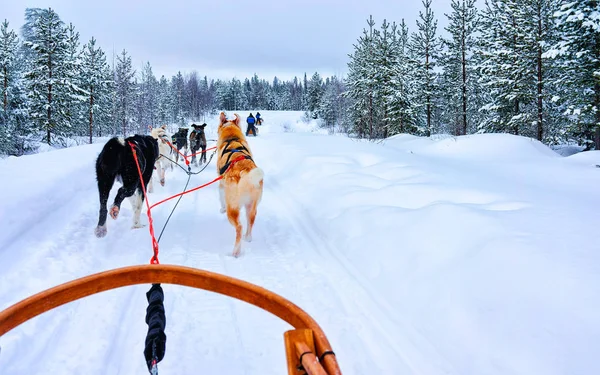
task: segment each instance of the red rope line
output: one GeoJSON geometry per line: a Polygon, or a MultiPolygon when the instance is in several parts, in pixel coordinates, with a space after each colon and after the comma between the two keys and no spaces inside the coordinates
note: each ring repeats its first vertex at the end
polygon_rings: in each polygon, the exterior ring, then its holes
{"type": "Polygon", "coordinates": [[[220,176],[209,182],[192,189],[179,193],[175,195],[162,200],[150,206],[150,210],[156,206],[175,198],[189,193],[198,190],[214,183],[222,179],[223,177],[224,176],[220,176]]]}
{"type": "Polygon", "coordinates": [[[198,155],[217,148],[216,146],[209,148],[205,149],[207,150],[197,152],[193,154],[191,154],[187,156],[181,153],[172,143],[167,140],[164,140],[168,145],[180,155],[183,157],[186,164],[187,165],[191,164],[189,163],[191,162],[187,159],[197,155],[198,155]]]}
{"type": "Polygon", "coordinates": [[[129,144],[132,150],[134,159],[142,187],[142,191],[144,195],[145,201],[147,208],[147,214],[149,222],[149,230],[151,237],[152,241],[152,245],[154,254],[150,261],[151,264],[159,264],[158,254],[159,250],[158,243],[155,237],[153,224],[153,220],[151,214],[151,208],[148,202],[145,185],[143,179],[141,169],[137,158],[137,154],[134,147],[133,143],[129,142],[129,144]]]}
{"type": "MultiPolygon", "coordinates": [[[[222,179],[224,175],[221,175],[209,182],[192,189],[180,193],[162,200],[150,206],[147,197],[146,190],[141,170],[133,143],[129,142],[130,147],[131,147],[141,183],[147,209],[147,214],[149,222],[149,230],[151,237],[153,250],[154,254],[150,261],[151,264],[159,264],[158,254],[159,252],[159,246],[154,233],[153,220],[151,214],[151,209],[165,202],[180,196],[187,194],[205,187],[214,183],[222,179]]],[[[229,170],[236,162],[246,159],[245,154],[232,160],[228,168],[223,174],[229,170]]],[[[217,147],[213,147],[212,149],[217,147]]]]}
{"type": "MultiPolygon", "coordinates": [[[[224,175],[221,175],[209,182],[194,188],[185,191],[172,196],[162,200],[150,206],[150,210],[151,209],[165,202],[180,196],[187,194],[205,187],[210,185],[222,179],[224,175]]],[[[224,173],[228,171],[235,163],[242,160],[246,158],[243,154],[237,158],[233,159],[230,163],[229,167],[227,169],[224,173]]]]}

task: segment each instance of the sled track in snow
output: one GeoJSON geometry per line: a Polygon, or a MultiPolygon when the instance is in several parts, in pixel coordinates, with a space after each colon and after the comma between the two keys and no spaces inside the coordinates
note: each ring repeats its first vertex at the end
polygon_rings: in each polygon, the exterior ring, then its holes
{"type": "MultiPolygon", "coordinates": [[[[335,247],[315,224],[310,215],[300,204],[296,203],[290,193],[281,188],[277,180],[269,179],[268,189],[281,203],[281,207],[287,211],[290,223],[308,243],[321,259],[321,262],[338,265],[348,277],[349,289],[360,296],[359,300],[367,302],[368,306],[358,302],[356,296],[351,296],[345,303],[361,310],[365,320],[373,323],[381,335],[386,338],[387,343],[408,367],[410,373],[438,373],[455,374],[456,372],[452,365],[440,354],[432,343],[415,329],[410,323],[401,318],[401,312],[395,310],[385,301],[385,297],[380,294],[372,285],[347,259],[342,250],[335,247]],[[386,327],[398,327],[398,330],[394,336],[386,327]],[[377,311],[377,317],[373,320],[372,311],[373,306],[377,311]]],[[[331,280],[331,284],[337,289],[339,280],[331,280]]],[[[371,353],[376,357],[376,353],[371,353]]]]}

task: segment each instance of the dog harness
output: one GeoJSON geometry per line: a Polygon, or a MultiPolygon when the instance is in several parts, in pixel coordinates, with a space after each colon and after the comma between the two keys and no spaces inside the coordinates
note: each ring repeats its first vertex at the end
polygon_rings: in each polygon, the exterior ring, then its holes
{"type": "Polygon", "coordinates": [[[234,153],[243,153],[245,159],[253,160],[249,154],[249,150],[245,146],[241,144],[239,138],[230,138],[224,141],[226,144],[224,148],[221,156],[226,155],[224,154],[229,153],[226,163],[223,166],[219,171],[219,174],[222,175],[225,173],[230,166],[232,157],[234,153]],[[228,149],[228,148],[232,142],[236,142],[240,143],[240,147],[236,148],[228,149]]]}

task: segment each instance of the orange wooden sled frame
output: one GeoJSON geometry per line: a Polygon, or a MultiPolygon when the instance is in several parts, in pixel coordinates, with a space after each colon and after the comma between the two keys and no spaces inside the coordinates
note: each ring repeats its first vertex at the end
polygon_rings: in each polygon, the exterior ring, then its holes
{"type": "Polygon", "coordinates": [[[62,305],[91,295],[121,287],[139,284],[150,284],[157,283],[174,284],[207,290],[225,295],[250,303],[277,316],[296,328],[284,333],[288,371],[288,375],[298,375],[303,373],[325,375],[342,375],[334,354],[325,355],[320,363],[317,358],[332,351],[327,337],[315,320],[299,307],[286,299],[270,291],[256,285],[237,279],[219,274],[188,267],[169,265],[140,265],[120,268],[91,275],[62,284],[34,295],[11,306],[0,313],[0,336],[21,324],[45,312],[62,305]],[[300,365],[304,369],[299,371],[300,365]]]}

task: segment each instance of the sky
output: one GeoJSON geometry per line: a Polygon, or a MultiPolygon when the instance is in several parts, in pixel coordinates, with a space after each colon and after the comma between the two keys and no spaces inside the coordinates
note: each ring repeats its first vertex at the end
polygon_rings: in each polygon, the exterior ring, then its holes
{"type": "MultiPolygon", "coordinates": [[[[347,72],[348,54],[352,52],[353,46],[365,26],[369,15],[373,15],[378,27],[385,17],[389,22],[405,20],[411,32],[416,30],[415,22],[424,5],[418,0],[298,0],[275,1],[271,0],[238,1],[172,0],[167,2],[152,0],[105,0],[98,2],[66,0],[0,0],[0,19],[8,19],[11,28],[20,28],[24,22],[24,12],[27,7],[53,8],[65,23],[72,22],[79,33],[82,44],[94,36],[105,51],[109,60],[124,49],[128,52],[137,71],[149,60],[156,76],[170,77],[180,71],[185,74],[196,70],[202,76],[225,79],[251,77],[255,72],[259,77],[271,80],[275,76],[285,80],[307,73],[309,77],[316,71],[323,76],[342,75],[347,72]]],[[[448,23],[444,13],[451,13],[450,0],[433,0],[432,4],[440,33],[448,23]]]]}

